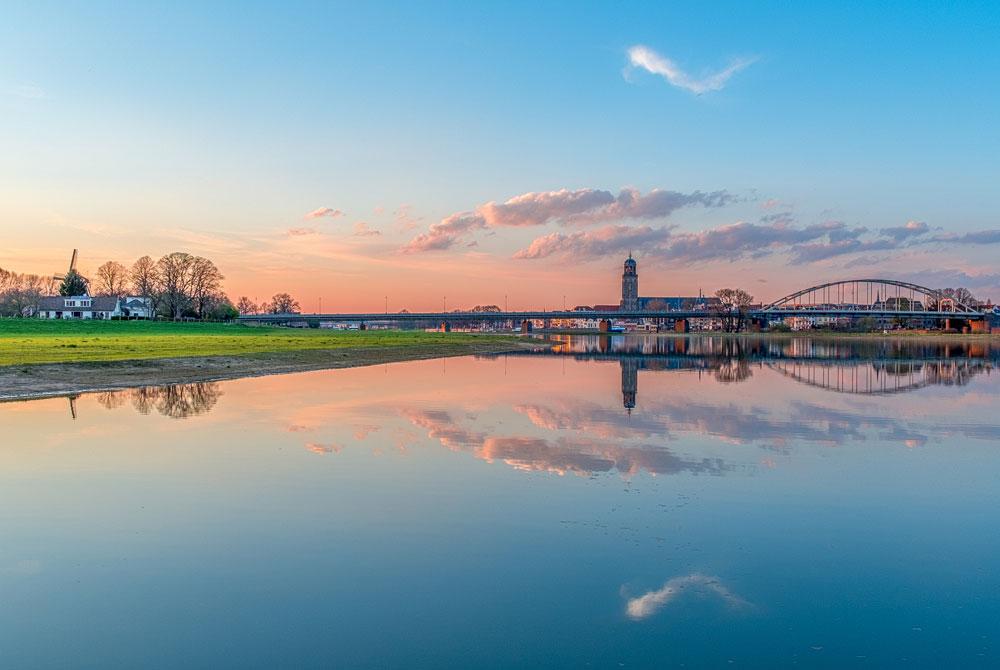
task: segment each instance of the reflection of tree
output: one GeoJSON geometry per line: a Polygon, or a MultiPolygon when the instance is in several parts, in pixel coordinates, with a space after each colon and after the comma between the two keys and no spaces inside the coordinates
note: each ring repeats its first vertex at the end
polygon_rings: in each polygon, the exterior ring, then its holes
{"type": "Polygon", "coordinates": [[[148,414],[154,409],[160,414],[174,418],[184,418],[209,412],[215,405],[221,393],[220,385],[216,382],[196,382],[198,383],[183,384],[160,387],[145,387],[133,389],[129,392],[134,409],[142,414],[148,414]]]}
{"type": "Polygon", "coordinates": [[[154,386],[142,387],[126,390],[106,391],[96,394],[97,402],[108,410],[118,409],[131,400],[132,405],[137,412],[144,415],[150,414],[154,410],[163,415],[175,418],[184,418],[206,413],[214,407],[222,393],[220,386],[217,382],[198,382],[158,387],[154,386]]]}
{"type": "Polygon", "coordinates": [[[716,380],[722,383],[736,383],[744,381],[748,379],[752,376],[752,371],[748,360],[742,359],[730,359],[721,362],[715,373],[716,380]]]}
{"type": "Polygon", "coordinates": [[[127,393],[123,391],[107,391],[97,394],[97,402],[109,410],[117,409],[125,404],[127,400],[127,393]]]}
{"type": "Polygon", "coordinates": [[[163,415],[173,418],[184,418],[208,412],[216,403],[221,392],[218,383],[212,382],[200,382],[198,383],[176,385],[159,388],[155,404],[157,411],[163,415]]]}

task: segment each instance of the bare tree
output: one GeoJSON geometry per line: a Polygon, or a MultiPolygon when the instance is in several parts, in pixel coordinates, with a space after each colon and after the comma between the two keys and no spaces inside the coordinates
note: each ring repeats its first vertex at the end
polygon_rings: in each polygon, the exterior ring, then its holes
{"type": "Polygon", "coordinates": [[[177,319],[182,317],[184,312],[191,304],[191,267],[196,258],[184,252],[174,252],[163,257],[158,261],[156,266],[157,276],[156,291],[163,308],[171,318],[177,319]]]}
{"type": "Polygon", "coordinates": [[[971,307],[977,307],[983,303],[974,296],[970,289],[962,287],[950,288],[941,289],[940,292],[946,297],[971,307]]]}
{"type": "Polygon", "coordinates": [[[4,270],[0,267],[0,316],[32,316],[41,296],[53,293],[55,289],[55,280],[51,277],[44,277],[32,274],[23,274],[4,270]]]}
{"type": "Polygon", "coordinates": [[[269,308],[270,313],[278,314],[295,313],[299,311],[300,307],[299,303],[288,293],[280,293],[273,296],[269,308]]]}
{"type": "Polygon", "coordinates": [[[129,279],[131,283],[131,291],[137,296],[145,298],[154,298],[155,296],[158,277],[157,264],[150,256],[146,255],[138,259],[133,265],[129,272],[129,279]]]}
{"type": "Polygon", "coordinates": [[[724,288],[719,290],[715,294],[720,303],[717,313],[722,320],[725,332],[740,332],[743,328],[748,309],[754,297],[743,289],[724,288]]]}
{"type": "Polygon", "coordinates": [[[236,308],[240,315],[256,314],[259,310],[258,306],[246,296],[242,296],[237,300],[236,308]]]}
{"type": "Polygon", "coordinates": [[[100,266],[97,271],[95,284],[97,295],[114,296],[119,297],[125,294],[127,290],[128,276],[128,269],[123,265],[115,261],[108,261],[100,266]]]}
{"type": "Polygon", "coordinates": [[[201,257],[194,257],[189,267],[190,281],[190,296],[193,308],[199,318],[205,318],[213,302],[219,302],[212,300],[221,294],[221,283],[224,277],[212,261],[201,257]]]}

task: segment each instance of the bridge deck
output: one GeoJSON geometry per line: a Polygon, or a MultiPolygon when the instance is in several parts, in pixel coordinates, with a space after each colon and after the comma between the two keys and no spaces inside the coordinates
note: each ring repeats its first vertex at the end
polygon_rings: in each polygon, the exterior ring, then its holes
{"type": "MultiPolygon", "coordinates": [[[[614,320],[655,319],[671,320],[703,318],[719,318],[720,314],[702,310],[656,311],[534,311],[489,312],[351,313],[275,314],[243,315],[238,320],[245,322],[276,322],[281,323],[318,321],[351,323],[404,322],[426,321],[437,322],[459,322],[463,321],[486,322],[537,320],[606,319],[614,320]]],[[[744,316],[753,319],[774,319],[792,317],[864,317],[913,319],[934,318],[948,318],[964,320],[979,320],[986,318],[987,314],[917,310],[810,308],[775,308],[749,310],[744,316]]]]}

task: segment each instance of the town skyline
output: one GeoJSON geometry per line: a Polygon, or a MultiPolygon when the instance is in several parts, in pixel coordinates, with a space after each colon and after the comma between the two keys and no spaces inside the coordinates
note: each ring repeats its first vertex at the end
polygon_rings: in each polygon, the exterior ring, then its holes
{"type": "Polygon", "coordinates": [[[89,276],[108,259],[130,264],[140,256],[184,251],[216,260],[231,298],[290,292],[309,310],[326,309],[437,309],[444,295],[453,305],[489,303],[539,307],[615,300],[608,276],[630,249],[643,261],[645,284],[665,295],[692,295],[738,285],[763,301],[818,282],[871,274],[936,287],[966,286],[986,299],[1000,297],[1000,231],[988,196],[999,175],[991,119],[1000,103],[993,79],[1000,46],[987,39],[1000,14],[990,7],[833,10],[801,7],[765,16],[742,6],[594,8],[568,16],[554,7],[468,8],[456,4],[407,10],[387,6],[263,8],[244,18],[233,4],[159,15],[152,7],[18,7],[0,49],[0,138],[8,148],[0,162],[0,268],[45,276],[64,270],[71,248],[81,248],[80,271],[89,276]],[[338,39],[302,39],[312,25],[329,25],[338,39]],[[929,31],[940,49],[897,49],[892,45],[924,43],[929,31]]]}

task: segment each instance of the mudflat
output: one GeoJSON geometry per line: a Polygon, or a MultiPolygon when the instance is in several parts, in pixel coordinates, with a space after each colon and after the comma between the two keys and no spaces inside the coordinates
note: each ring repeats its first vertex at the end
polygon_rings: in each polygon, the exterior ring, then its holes
{"type": "Polygon", "coordinates": [[[324,369],[355,367],[422,359],[482,354],[497,354],[516,350],[544,346],[541,342],[508,337],[457,338],[454,342],[443,339],[421,343],[392,344],[365,346],[363,342],[334,349],[314,349],[257,353],[241,355],[195,356],[133,360],[87,361],[0,366],[0,400],[14,400],[63,395],[84,392],[221,380],[324,369]]]}

